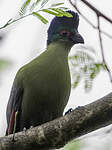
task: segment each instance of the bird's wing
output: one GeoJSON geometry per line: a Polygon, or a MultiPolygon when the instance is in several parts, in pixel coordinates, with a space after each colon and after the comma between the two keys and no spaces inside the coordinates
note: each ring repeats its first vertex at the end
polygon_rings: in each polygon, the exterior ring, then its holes
{"type": "Polygon", "coordinates": [[[7,128],[6,135],[14,133],[19,127],[19,120],[21,112],[21,105],[23,94],[23,88],[16,87],[13,85],[10,96],[7,107],[6,115],[7,119],[7,128]]]}

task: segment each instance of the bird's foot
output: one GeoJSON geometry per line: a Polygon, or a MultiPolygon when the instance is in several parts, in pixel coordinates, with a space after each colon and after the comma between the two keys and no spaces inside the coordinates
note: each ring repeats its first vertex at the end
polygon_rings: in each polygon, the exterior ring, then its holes
{"type": "Polygon", "coordinates": [[[34,126],[30,126],[30,129],[34,128],[32,127],[34,126]]]}
{"type": "Polygon", "coordinates": [[[23,130],[25,133],[27,129],[26,128],[25,126],[23,129],[23,130]]]}
{"type": "Polygon", "coordinates": [[[15,140],[15,134],[14,132],[12,140],[14,144],[15,140]]]}
{"type": "Polygon", "coordinates": [[[73,111],[73,109],[71,107],[66,113],[65,111],[65,115],[66,115],[73,111]]]}

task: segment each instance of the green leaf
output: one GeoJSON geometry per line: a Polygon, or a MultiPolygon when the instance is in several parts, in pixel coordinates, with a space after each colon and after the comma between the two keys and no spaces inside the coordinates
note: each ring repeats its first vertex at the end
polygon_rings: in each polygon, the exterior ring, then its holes
{"type": "Polygon", "coordinates": [[[42,0],[36,0],[36,4],[37,4],[42,0]]]}
{"type": "Polygon", "coordinates": [[[38,13],[36,12],[31,13],[35,16],[45,24],[49,23],[48,22],[48,20],[47,20],[38,13]]]}
{"type": "Polygon", "coordinates": [[[88,92],[90,91],[92,87],[92,82],[93,84],[92,80],[89,80],[85,79],[85,91],[88,92]]]}
{"type": "Polygon", "coordinates": [[[33,11],[36,6],[36,2],[35,2],[31,5],[30,10],[31,11],[33,11]]]}
{"type": "Polygon", "coordinates": [[[42,8],[47,4],[49,0],[43,0],[41,4],[41,8],[42,8]]]}
{"type": "Polygon", "coordinates": [[[97,64],[94,65],[99,69],[101,69],[106,70],[106,68],[105,64],[101,63],[97,64]]]}
{"type": "Polygon", "coordinates": [[[51,7],[54,7],[59,6],[65,4],[63,3],[55,3],[57,4],[52,4],[51,7]]]}
{"type": "Polygon", "coordinates": [[[0,71],[4,71],[2,70],[4,69],[12,64],[12,62],[8,60],[2,59],[0,59],[0,71]]]}
{"type": "Polygon", "coordinates": [[[92,68],[91,66],[90,69],[92,72],[90,75],[90,78],[93,79],[95,78],[97,74],[102,70],[100,69],[102,69],[106,70],[103,68],[103,64],[94,64],[92,68]]]}
{"type": "Polygon", "coordinates": [[[58,7],[62,10],[66,11],[70,8],[65,7],[58,7]]]}
{"type": "Polygon", "coordinates": [[[105,64],[101,64],[102,68],[105,70],[107,70],[107,68],[105,64]]]}
{"type": "Polygon", "coordinates": [[[78,51],[77,54],[83,63],[84,62],[87,61],[85,62],[90,61],[94,61],[94,58],[87,53],[82,51],[78,51]]]}
{"type": "Polygon", "coordinates": [[[75,82],[73,84],[73,88],[76,88],[79,83],[81,78],[80,75],[78,75],[74,78],[76,78],[75,82]]]}
{"type": "Polygon", "coordinates": [[[84,73],[88,72],[87,71],[87,65],[85,65],[83,69],[84,73]]]}
{"type": "Polygon", "coordinates": [[[19,13],[21,16],[25,14],[26,12],[26,10],[31,1],[32,0],[26,0],[22,6],[19,13]]]}
{"type": "Polygon", "coordinates": [[[94,63],[95,59],[94,61],[94,57],[89,55],[88,53],[80,51],[77,51],[76,54],[68,58],[72,61],[73,61],[73,65],[75,63],[76,64],[83,65],[87,64],[94,63]]]}
{"type": "Polygon", "coordinates": [[[76,60],[76,62],[79,58],[80,57],[76,54],[77,55],[69,56],[70,61],[71,60],[76,60]]]}
{"type": "Polygon", "coordinates": [[[95,71],[90,74],[90,78],[93,79],[96,77],[96,72],[95,71]]]}
{"type": "Polygon", "coordinates": [[[69,17],[73,17],[72,14],[69,13],[62,10],[63,9],[55,8],[48,8],[58,13],[63,16],[69,17]]]}
{"type": "Polygon", "coordinates": [[[61,17],[64,15],[57,13],[56,13],[48,9],[42,9],[41,11],[51,14],[56,16],[61,17]]]}
{"type": "Polygon", "coordinates": [[[100,71],[101,64],[94,64],[97,70],[100,71]]]}
{"type": "Polygon", "coordinates": [[[36,7],[41,0],[36,0],[36,2],[35,2],[31,5],[30,10],[31,11],[36,7]]]}

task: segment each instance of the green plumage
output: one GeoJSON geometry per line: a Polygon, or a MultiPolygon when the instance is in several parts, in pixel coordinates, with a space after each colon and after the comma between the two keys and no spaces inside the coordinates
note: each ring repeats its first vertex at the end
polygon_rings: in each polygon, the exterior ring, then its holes
{"type": "Polygon", "coordinates": [[[44,122],[49,121],[57,117],[61,116],[66,105],[67,104],[70,93],[71,86],[70,75],[68,64],[68,53],[70,49],[70,47],[68,46],[64,46],[66,45],[63,41],[60,45],[60,42],[57,42],[50,45],[47,50],[38,57],[28,64],[21,68],[17,74],[17,75],[14,82],[14,86],[16,87],[15,82],[17,85],[17,89],[19,85],[20,86],[24,87],[23,101],[22,102],[21,108],[22,110],[21,117],[23,124],[21,128],[28,125],[24,124],[25,123],[29,121],[33,126],[44,123],[44,122]],[[26,120],[23,119],[26,118],[26,120]]]}
{"type": "Polygon", "coordinates": [[[7,107],[7,121],[8,125],[6,134],[10,134],[13,133],[15,127],[15,132],[22,131],[24,127],[28,129],[31,126],[36,126],[42,124],[46,122],[54,119],[63,115],[64,108],[67,104],[69,98],[71,87],[71,82],[69,69],[68,62],[68,54],[72,46],[79,43],[84,43],[84,40],[78,32],[78,25],[79,19],[78,14],[73,12],[69,11],[73,16],[73,19],[65,17],[61,18],[57,17],[54,18],[48,30],[48,34],[47,47],[46,51],[32,61],[21,68],[18,72],[15,78],[7,107]],[[14,117],[17,111],[17,118],[14,117]],[[15,118],[16,120],[16,127],[15,124],[15,118]]]}

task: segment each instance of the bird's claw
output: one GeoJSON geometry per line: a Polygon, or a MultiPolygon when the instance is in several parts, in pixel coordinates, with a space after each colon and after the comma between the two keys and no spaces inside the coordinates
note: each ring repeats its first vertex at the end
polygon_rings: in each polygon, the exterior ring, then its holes
{"type": "Polygon", "coordinates": [[[71,107],[66,113],[65,111],[65,115],[66,115],[73,111],[73,109],[71,107]]]}
{"type": "Polygon", "coordinates": [[[25,128],[24,126],[23,131],[27,132],[25,131],[27,130],[26,127],[25,128]]]}
{"type": "Polygon", "coordinates": [[[30,126],[30,129],[34,128],[32,127],[34,126],[30,126]]]}

